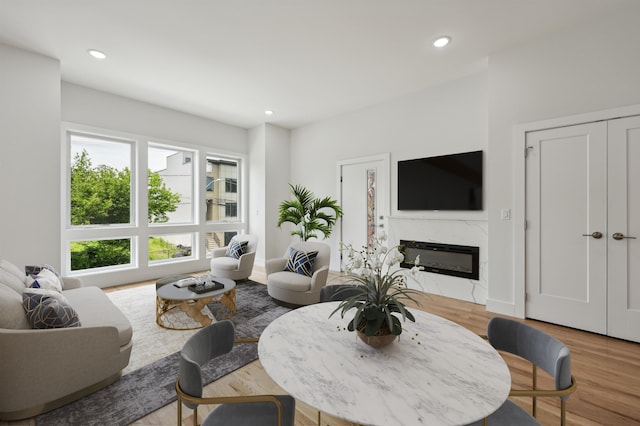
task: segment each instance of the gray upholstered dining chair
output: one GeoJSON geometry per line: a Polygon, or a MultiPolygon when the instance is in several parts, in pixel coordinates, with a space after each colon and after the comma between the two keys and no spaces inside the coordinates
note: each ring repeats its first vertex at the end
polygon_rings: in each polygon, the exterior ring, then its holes
{"type": "Polygon", "coordinates": [[[320,294],[320,302],[341,301],[361,293],[360,286],[349,284],[336,284],[334,285],[328,285],[322,288],[320,294]]]}
{"type": "Polygon", "coordinates": [[[489,342],[496,350],[514,354],[532,363],[532,384],[531,389],[518,390],[512,389],[509,395],[515,397],[532,397],[532,414],[528,413],[525,409],[509,399],[495,412],[485,419],[472,424],[474,426],[485,424],[490,426],[497,425],[539,425],[536,415],[538,397],[560,397],[560,415],[561,425],[565,425],[566,419],[566,400],[576,389],[577,385],[571,373],[571,362],[570,351],[564,344],[554,337],[529,325],[509,319],[495,317],[490,320],[487,327],[487,338],[489,342]],[[554,379],[555,389],[538,389],[538,368],[542,368],[554,379]]]}
{"type": "Polygon", "coordinates": [[[288,426],[294,426],[295,406],[295,399],[288,395],[261,395],[217,397],[203,397],[202,371],[201,366],[215,358],[230,352],[233,347],[234,343],[245,343],[258,342],[255,338],[243,339],[235,339],[235,329],[233,323],[229,321],[222,321],[210,325],[200,330],[187,340],[180,354],[179,371],[175,386],[178,397],[178,425],[182,425],[182,404],[194,410],[194,426],[197,426],[197,405],[214,404],[219,404],[203,421],[202,426],[220,426],[224,425],[247,426],[269,425],[288,426]]]}

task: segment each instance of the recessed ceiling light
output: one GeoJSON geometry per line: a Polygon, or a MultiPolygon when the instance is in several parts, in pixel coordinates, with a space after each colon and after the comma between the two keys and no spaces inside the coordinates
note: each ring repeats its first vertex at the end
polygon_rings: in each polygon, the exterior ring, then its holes
{"type": "Polygon", "coordinates": [[[433,46],[439,48],[440,48],[444,47],[450,43],[451,39],[451,37],[447,36],[442,36],[433,41],[433,46]]]}
{"type": "Polygon", "coordinates": [[[273,115],[273,111],[271,110],[266,110],[264,111],[265,115],[269,116],[273,115]]]}
{"type": "Polygon", "coordinates": [[[106,54],[98,50],[94,49],[89,49],[88,52],[89,55],[96,59],[104,59],[106,58],[106,54]]]}

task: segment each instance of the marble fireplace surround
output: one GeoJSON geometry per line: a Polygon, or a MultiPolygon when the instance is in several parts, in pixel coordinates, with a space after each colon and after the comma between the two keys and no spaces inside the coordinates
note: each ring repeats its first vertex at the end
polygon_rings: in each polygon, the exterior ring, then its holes
{"type": "Polygon", "coordinates": [[[412,240],[436,243],[479,247],[479,280],[469,279],[420,271],[415,278],[407,273],[407,284],[409,288],[480,304],[486,304],[488,289],[488,221],[484,219],[442,219],[389,216],[386,220],[388,241],[390,246],[399,244],[401,240],[412,240]]]}

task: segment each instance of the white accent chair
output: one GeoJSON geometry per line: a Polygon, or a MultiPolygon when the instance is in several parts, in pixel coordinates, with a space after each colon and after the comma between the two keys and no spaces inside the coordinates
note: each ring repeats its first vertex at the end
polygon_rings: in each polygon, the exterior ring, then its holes
{"type": "Polygon", "coordinates": [[[300,242],[289,245],[282,258],[271,259],[267,260],[265,266],[267,277],[268,294],[275,300],[293,305],[307,305],[319,302],[321,289],[325,286],[328,277],[330,258],[330,247],[326,244],[318,242],[300,242]],[[313,273],[311,277],[297,273],[284,270],[288,259],[291,247],[299,251],[306,252],[319,251],[313,265],[313,273]]]}
{"type": "Polygon", "coordinates": [[[218,248],[212,250],[212,258],[210,264],[211,272],[214,276],[231,279],[235,281],[239,281],[248,279],[252,272],[258,243],[258,237],[250,234],[239,234],[231,239],[240,242],[247,241],[247,251],[237,259],[226,256],[227,247],[218,248]]]}

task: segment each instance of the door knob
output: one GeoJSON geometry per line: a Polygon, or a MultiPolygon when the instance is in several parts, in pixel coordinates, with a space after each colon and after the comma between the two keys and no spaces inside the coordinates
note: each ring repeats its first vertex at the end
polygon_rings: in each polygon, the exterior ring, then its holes
{"type": "MultiPolygon", "coordinates": [[[[587,236],[595,238],[593,239],[598,239],[602,238],[603,234],[601,232],[597,231],[596,231],[591,234],[582,234],[582,236],[587,236]]],[[[615,239],[615,234],[614,237],[615,239]]]]}
{"type": "Polygon", "coordinates": [[[621,240],[626,238],[627,239],[636,239],[636,237],[626,236],[624,234],[620,233],[614,233],[612,236],[613,239],[617,240],[621,240]]]}

